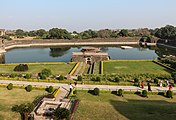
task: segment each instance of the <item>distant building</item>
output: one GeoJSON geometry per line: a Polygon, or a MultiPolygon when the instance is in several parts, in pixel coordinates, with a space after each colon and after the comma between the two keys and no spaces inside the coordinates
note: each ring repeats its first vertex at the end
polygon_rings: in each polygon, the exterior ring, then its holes
{"type": "Polygon", "coordinates": [[[89,48],[84,48],[80,51],[82,52],[74,52],[72,53],[72,57],[71,61],[76,62],[84,62],[88,64],[94,64],[92,63],[97,62],[105,60],[109,60],[109,58],[108,53],[100,52],[100,49],[99,48],[87,47],[89,48]]]}
{"type": "Polygon", "coordinates": [[[5,29],[0,29],[0,36],[4,36],[5,34],[5,29]]]}

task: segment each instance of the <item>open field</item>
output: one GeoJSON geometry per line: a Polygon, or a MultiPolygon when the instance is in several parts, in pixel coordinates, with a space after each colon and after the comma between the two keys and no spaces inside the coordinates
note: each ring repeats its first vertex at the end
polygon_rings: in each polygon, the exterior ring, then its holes
{"type": "Polygon", "coordinates": [[[67,63],[63,64],[54,64],[50,63],[52,64],[28,64],[29,70],[26,72],[14,72],[13,69],[14,69],[16,65],[0,65],[0,73],[26,73],[37,74],[43,70],[41,69],[48,68],[46,69],[51,69],[52,73],[52,74],[57,75],[61,75],[59,74],[64,75],[65,75],[69,73],[70,71],[74,66],[74,64],[65,64],[67,63]]]}
{"type": "Polygon", "coordinates": [[[27,92],[23,89],[15,89],[15,88],[11,90],[7,90],[6,88],[0,88],[0,120],[18,120],[20,119],[20,115],[17,113],[11,112],[11,108],[13,105],[20,104],[28,102],[32,102],[37,96],[42,95],[46,93],[44,90],[32,90],[31,92],[27,92]]]}
{"type": "Polygon", "coordinates": [[[143,74],[147,73],[152,74],[169,74],[170,71],[167,69],[163,67],[152,62],[144,61],[134,62],[136,61],[118,61],[120,62],[116,61],[118,62],[104,62],[104,74],[143,74]]]}
{"type": "Polygon", "coordinates": [[[79,105],[75,116],[75,120],[129,120],[127,119],[134,120],[166,120],[169,118],[170,120],[174,120],[176,116],[176,108],[175,104],[176,100],[176,96],[175,95],[173,99],[166,98],[162,96],[158,95],[149,95],[149,98],[144,98],[140,96],[132,94],[126,94],[122,97],[117,96],[110,93],[101,93],[100,96],[94,96],[90,94],[85,91],[78,91],[78,99],[80,99],[81,100],[79,105]]]}

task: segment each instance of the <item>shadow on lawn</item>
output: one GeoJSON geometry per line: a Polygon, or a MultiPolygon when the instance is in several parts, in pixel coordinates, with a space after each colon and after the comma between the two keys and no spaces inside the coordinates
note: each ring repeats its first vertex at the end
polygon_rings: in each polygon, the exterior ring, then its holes
{"type": "Polygon", "coordinates": [[[128,100],[128,102],[126,102],[110,100],[110,104],[122,115],[127,118],[131,120],[142,120],[140,119],[147,120],[167,120],[169,118],[170,120],[174,120],[176,117],[176,105],[174,103],[170,103],[165,101],[159,100],[128,100]]]}

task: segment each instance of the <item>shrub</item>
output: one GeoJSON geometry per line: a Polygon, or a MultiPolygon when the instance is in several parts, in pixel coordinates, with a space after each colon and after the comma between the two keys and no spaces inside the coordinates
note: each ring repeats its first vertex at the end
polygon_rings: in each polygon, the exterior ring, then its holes
{"type": "Polygon", "coordinates": [[[96,81],[100,82],[101,80],[102,79],[98,76],[97,78],[96,76],[96,81]]]}
{"type": "Polygon", "coordinates": [[[74,90],[73,93],[74,94],[76,95],[77,94],[77,90],[74,90]]]}
{"type": "Polygon", "coordinates": [[[62,75],[60,75],[59,78],[59,80],[64,80],[64,76],[62,75]]]}
{"type": "Polygon", "coordinates": [[[8,84],[7,88],[8,90],[12,90],[13,88],[13,84],[11,83],[9,84],[8,84]]]}
{"type": "Polygon", "coordinates": [[[45,80],[47,77],[45,74],[40,74],[40,79],[45,80]]]}
{"type": "Polygon", "coordinates": [[[123,90],[121,89],[119,89],[117,93],[118,93],[119,96],[123,96],[123,90]]]}
{"type": "Polygon", "coordinates": [[[119,83],[120,82],[120,78],[119,77],[115,77],[115,82],[119,83]]]}
{"type": "Polygon", "coordinates": [[[134,83],[138,83],[139,81],[139,79],[138,78],[134,78],[134,83]]]}
{"type": "Polygon", "coordinates": [[[70,111],[68,109],[64,108],[58,107],[54,112],[55,119],[58,120],[64,120],[62,119],[66,120],[64,119],[68,120],[70,117],[70,111]]]}
{"type": "Polygon", "coordinates": [[[82,76],[78,76],[77,81],[82,81],[82,76]]]}
{"type": "Polygon", "coordinates": [[[32,91],[32,85],[29,85],[25,87],[26,91],[28,92],[32,91]]]}
{"type": "Polygon", "coordinates": [[[15,73],[11,73],[10,77],[13,78],[14,78],[18,75],[15,73]]]}
{"type": "Polygon", "coordinates": [[[169,90],[166,92],[166,96],[169,98],[172,98],[172,94],[173,94],[171,90],[169,90]]]}
{"type": "Polygon", "coordinates": [[[50,87],[46,88],[46,90],[48,93],[52,93],[54,90],[53,86],[48,86],[50,87]]]}
{"type": "Polygon", "coordinates": [[[155,84],[158,84],[159,82],[158,78],[155,78],[154,81],[155,84]]]}
{"type": "Polygon", "coordinates": [[[14,69],[14,71],[23,71],[21,72],[25,71],[28,71],[28,65],[26,64],[21,64],[17,65],[14,69]]]}
{"type": "Polygon", "coordinates": [[[147,90],[143,90],[142,92],[142,96],[145,97],[147,97],[147,90]]]}
{"type": "Polygon", "coordinates": [[[98,88],[94,88],[94,95],[99,95],[100,93],[100,89],[98,88]]]}
{"type": "Polygon", "coordinates": [[[49,77],[52,73],[50,69],[43,69],[41,73],[42,75],[46,75],[46,77],[49,77]]]}
{"type": "Polygon", "coordinates": [[[28,79],[29,79],[33,76],[30,74],[26,74],[25,78],[28,79]]]}

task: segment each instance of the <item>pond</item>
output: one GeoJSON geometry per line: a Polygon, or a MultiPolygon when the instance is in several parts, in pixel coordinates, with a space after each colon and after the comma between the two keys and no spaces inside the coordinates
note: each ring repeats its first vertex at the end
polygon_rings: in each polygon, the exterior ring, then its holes
{"type": "MultiPolygon", "coordinates": [[[[64,46],[60,47],[47,47],[39,48],[41,47],[35,48],[20,48],[12,49],[8,51],[2,56],[0,57],[1,59],[0,61],[2,61],[6,63],[19,63],[38,62],[68,62],[70,61],[72,56],[72,52],[78,52],[85,46],[71,47],[67,46],[64,46]]],[[[176,50],[172,49],[171,51],[169,48],[157,47],[146,48],[138,46],[133,46],[133,48],[125,49],[121,49],[120,46],[97,46],[102,49],[100,50],[103,52],[107,52],[109,55],[111,59],[124,60],[151,60],[155,59],[159,56],[163,55],[164,54],[172,54],[176,53],[176,50]]]]}

